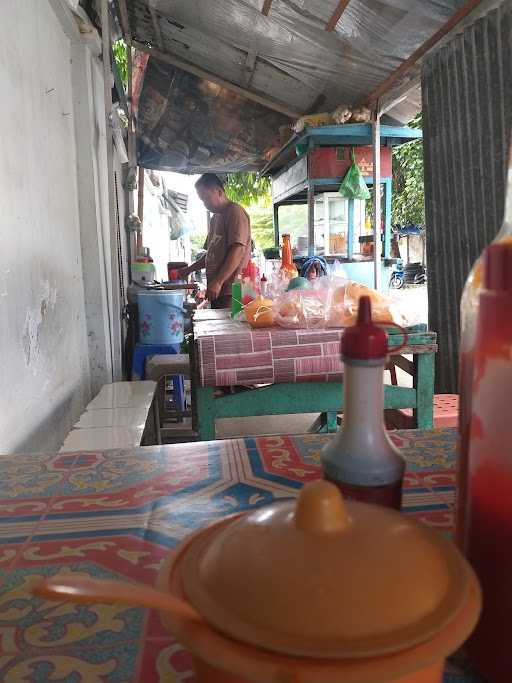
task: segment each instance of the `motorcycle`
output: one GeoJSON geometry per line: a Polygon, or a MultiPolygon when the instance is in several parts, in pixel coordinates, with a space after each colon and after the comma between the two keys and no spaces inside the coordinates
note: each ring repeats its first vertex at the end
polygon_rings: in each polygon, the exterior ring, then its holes
{"type": "Polygon", "coordinates": [[[393,268],[390,279],[389,286],[393,289],[400,289],[404,286],[413,285],[424,285],[427,281],[426,267],[420,263],[414,263],[403,265],[402,259],[398,259],[393,268]]]}
{"type": "Polygon", "coordinates": [[[390,278],[389,287],[393,289],[401,289],[404,284],[404,276],[403,263],[401,259],[398,259],[396,263],[393,265],[393,269],[390,278]]]}

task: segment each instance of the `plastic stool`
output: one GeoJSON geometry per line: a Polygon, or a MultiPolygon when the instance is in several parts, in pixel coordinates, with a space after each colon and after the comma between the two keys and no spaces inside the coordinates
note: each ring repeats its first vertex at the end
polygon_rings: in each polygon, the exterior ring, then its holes
{"type": "Polygon", "coordinates": [[[132,380],[140,380],[145,378],[145,362],[147,357],[151,356],[167,354],[180,354],[181,350],[181,344],[158,345],[156,344],[144,344],[136,343],[133,353],[132,366],[132,380]]]}
{"type": "MultiPolygon", "coordinates": [[[[171,375],[173,386],[173,399],[178,413],[183,412],[187,410],[184,378],[190,378],[190,362],[188,354],[177,354],[159,354],[147,359],[145,367],[145,377],[153,380],[159,383],[167,376],[171,375]]],[[[165,387],[162,396],[159,391],[160,416],[163,420],[164,409],[163,400],[164,402],[165,387]]]]}
{"type": "Polygon", "coordinates": [[[184,379],[184,375],[172,375],[173,391],[173,397],[175,406],[178,411],[183,412],[186,410],[186,399],[184,379]]]}
{"type": "MultiPolygon", "coordinates": [[[[458,422],[459,402],[459,394],[439,394],[434,396],[433,403],[433,422],[435,428],[456,427],[458,422]]],[[[386,424],[389,429],[409,429],[413,428],[413,409],[386,410],[386,424]]]]}
{"type": "Polygon", "coordinates": [[[440,394],[434,396],[434,427],[456,427],[458,423],[459,405],[459,394],[440,394]]]}

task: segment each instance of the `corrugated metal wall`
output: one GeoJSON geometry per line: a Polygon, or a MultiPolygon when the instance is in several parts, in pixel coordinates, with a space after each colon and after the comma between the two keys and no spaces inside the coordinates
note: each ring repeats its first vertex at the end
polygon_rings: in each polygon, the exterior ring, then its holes
{"type": "Polygon", "coordinates": [[[506,159],[512,119],[512,3],[508,1],[478,21],[425,61],[422,74],[427,242],[429,313],[429,327],[439,333],[439,346],[436,367],[436,392],[456,392],[458,368],[459,304],[464,282],[474,261],[498,231],[503,218],[506,159]]]}

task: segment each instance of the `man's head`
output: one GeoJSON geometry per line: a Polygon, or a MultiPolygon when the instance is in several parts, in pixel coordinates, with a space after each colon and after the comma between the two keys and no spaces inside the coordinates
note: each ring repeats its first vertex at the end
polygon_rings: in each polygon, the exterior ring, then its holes
{"type": "Polygon", "coordinates": [[[219,177],[212,173],[205,173],[195,183],[196,190],[199,197],[207,209],[213,213],[218,212],[225,208],[229,201],[226,196],[223,184],[219,177]]]}

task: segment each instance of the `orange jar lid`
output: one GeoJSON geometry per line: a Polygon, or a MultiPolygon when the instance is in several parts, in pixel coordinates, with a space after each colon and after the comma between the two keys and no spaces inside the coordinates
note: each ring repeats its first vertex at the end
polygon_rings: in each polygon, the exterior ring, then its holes
{"type": "Polygon", "coordinates": [[[265,649],[289,655],[334,658],[371,657],[403,650],[430,639],[451,621],[464,604],[472,571],[454,545],[433,530],[405,515],[385,508],[343,500],[340,491],[330,482],[316,481],[305,486],[297,499],[276,503],[241,516],[212,533],[198,535],[188,548],[183,559],[183,586],[189,601],[211,625],[232,638],[265,649]]]}

